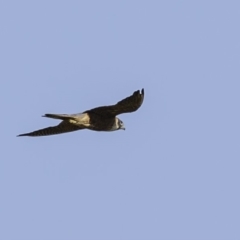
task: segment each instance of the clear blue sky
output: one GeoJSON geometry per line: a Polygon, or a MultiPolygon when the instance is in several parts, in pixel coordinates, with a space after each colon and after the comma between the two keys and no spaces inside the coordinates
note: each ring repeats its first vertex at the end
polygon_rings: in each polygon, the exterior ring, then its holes
{"type": "Polygon", "coordinates": [[[134,240],[171,240],[220,239],[240,240],[240,136],[240,91],[240,1],[118,1],[1,1],[0,6],[0,82],[1,131],[0,172],[0,239],[7,240],[91,240],[134,240]],[[146,93],[144,104],[137,112],[120,116],[126,127],[126,131],[102,133],[87,130],[48,137],[32,138],[16,138],[18,134],[57,124],[57,120],[41,118],[44,113],[76,113],[101,105],[113,104],[143,87],[146,93]]]}

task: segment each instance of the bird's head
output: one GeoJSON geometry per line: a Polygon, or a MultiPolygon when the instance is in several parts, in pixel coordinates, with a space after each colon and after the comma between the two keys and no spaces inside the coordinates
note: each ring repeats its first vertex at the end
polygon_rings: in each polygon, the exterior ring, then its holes
{"type": "Polygon", "coordinates": [[[117,129],[115,130],[121,130],[119,129],[125,130],[125,127],[123,122],[118,118],[116,118],[116,127],[117,129]]]}

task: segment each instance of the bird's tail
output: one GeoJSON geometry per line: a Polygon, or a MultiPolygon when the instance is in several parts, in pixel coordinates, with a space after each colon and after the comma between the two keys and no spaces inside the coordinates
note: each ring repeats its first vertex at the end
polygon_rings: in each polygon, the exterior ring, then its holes
{"type": "Polygon", "coordinates": [[[41,117],[44,117],[53,118],[53,119],[68,120],[73,119],[74,120],[75,119],[73,115],[63,114],[46,114],[41,117]]]}

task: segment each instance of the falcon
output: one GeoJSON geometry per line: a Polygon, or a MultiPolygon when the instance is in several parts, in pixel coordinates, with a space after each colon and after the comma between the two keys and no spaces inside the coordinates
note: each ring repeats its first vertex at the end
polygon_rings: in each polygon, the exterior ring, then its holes
{"type": "Polygon", "coordinates": [[[104,106],[99,107],[88,110],[82,113],[74,114],[46,114],[42,117],[52,118],[55,119],[62,120],[58,125],[50,127],[45,128],[31,132],[18,135],[19,136],[29,136],[33,137],[40,136],[45,136],[71,132],[79,130],[86,129],[97,131],[106,131],[125,130],[123,122],[119,118],[115,117],[120,114],[133,112],[137,110],[142,104],[144,97],[144,89],[142,89],[141,92],[139,90],[134,92],[132,95],[120,101],[114,105],[104,106]]]}

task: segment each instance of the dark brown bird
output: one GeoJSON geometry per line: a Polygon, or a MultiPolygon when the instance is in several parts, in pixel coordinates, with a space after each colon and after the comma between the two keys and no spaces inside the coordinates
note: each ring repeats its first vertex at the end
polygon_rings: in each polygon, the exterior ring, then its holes
{"type": "Polygon", "coordinates": [[[17,135],[20,136],[44,136],[57,134],[75,131],[83,129],[88,129],[98,131],[113,131],[121,129],[125,130],[123,122],[118,118],[116,116],[123,113],[128,113],[136,111],[142,104],[144,97],[144,89],[142,89],[141,92],[139,90],[134,92],[132,95],[120,101],[116,105],[105,106],[94,108],[78,114],[45,114],[43,117],[58,119],[62,120],[59,125],[42,129],[28,133],[17,135]]]}

